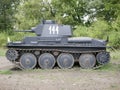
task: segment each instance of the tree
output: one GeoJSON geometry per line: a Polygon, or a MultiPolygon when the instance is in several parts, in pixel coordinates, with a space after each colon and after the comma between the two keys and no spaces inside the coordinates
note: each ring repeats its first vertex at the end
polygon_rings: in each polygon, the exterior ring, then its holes
{"type": "Polygon", "coordinates": [[[97,14],[99,19],[100,18],[101,18],[105,20],[109,23],[112,23],[110,22],[115,21],[120,14],[120,1],[118,0],[102,0],[102,6],[99,10],[97,14]]]}
{"type": "Polygon", "coordinates": [[[98,8],[100,6],[101,2],[97,0],[70,0],[68,3],[68,0],[60,0],[62,1],[56,0],[51,0],[51,3],[50,0],[27,0],[23,2],[18,8],[19,11],[18,12],[16,15],[17,21],[17,25],[15,26],[21,29],[27,29],[32,26],[34,26],[34,25],[39,23],[41,19],[53,19],[59,22],[59,23],[66,24],[74,25],[83,24],[84,22],[84,17],[89,15],[88,21],[87,19],[85,23],[86,24],[90,24],[93,20],[95,16],[94,12],[96,11],[92,10],[93,9],[97,7],[98,8]],[[90,2],[92,3],[89,3],[90,2]],[[95,5],[92,5],[93,4],[95,5]]]}
{"type": "Polygon", "coordinates": [[[14,21],[14,17],[13,19],[15,11],[18,4],[19,4],[19,0],[0,0],[0,27],[1,31],[6,31],[11,28],[12,28],[12,24],[14,21]]]}
{"type": "Polygon", "coordinates": [[[55,16],[54,15],[50,2],[46,0],[25,0],[24,2],[20,2],[22,3],[18,6],[17,10],[18,8],[18,11],[16,15],[15,14],[16,19],[17,19],[15,23],[16,29],[30,29],[30,27],[32,27],[39,23],[41,23],[39,22],[43,19],[51,19],[55,16]]]}
{"type": "Polygon", "coordinates": [[[97,13],[97,9],[98,11],[102,4],[102,1],[100,0],[70,0],[68,3],[68,0],[60,0],[62,1],[56,0],[52,0],[52,5],[56,10],[56,17],[59,21],[60,18],[61,22],[63,22],[65,24],[78,25],[82,24],[83,26],[83,24],[88,26],[89,25],[94,21],[97,13]]]}

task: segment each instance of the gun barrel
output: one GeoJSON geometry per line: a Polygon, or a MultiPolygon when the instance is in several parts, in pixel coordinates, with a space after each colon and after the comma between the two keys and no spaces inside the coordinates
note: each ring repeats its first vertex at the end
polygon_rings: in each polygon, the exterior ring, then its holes
{"type": "Polygon", "coordinates": [[[31,30],[15,30],[15,32],[34,32],[31,30]]]}

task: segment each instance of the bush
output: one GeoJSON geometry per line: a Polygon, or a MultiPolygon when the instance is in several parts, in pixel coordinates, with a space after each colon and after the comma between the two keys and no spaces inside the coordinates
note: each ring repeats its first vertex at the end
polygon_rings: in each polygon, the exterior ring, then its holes
{"type": "Polygon", "coordinates": [[[80,25],[76,27],[78,28],[75,29],[73,35],[78,37],[79,36],[92,37],[92,38],[105,39],[106,39],[108,35],[109,37],[109,41],[108,45],[113,47],[116,48],[120,48],[120,31],[115,29],[113,28],[115,27],[113,27],[106,22],[101,20],[97,20],[99,21],[93,23],[92,25],[88,27],[80,25]]]}
{"type": "Polygon", "coordinates": [[[0,47],[5,47],[6,46],[8,37],[9,37],[11,41],[20,41],[26,37],[29,36],[34,36],[34,34],[33,33],[29,33],[19,32],[21,33],[17,32],[10,32],[12,33],[8,32],[1,32],[0,35],[1,39],[0,37],[0,47]]]}
{"type": "Polygon", "coordinates": [[[7,39],[7,34],[5,33],[0,33],[0,47],[2,47],[6,45],[7,39]]]}
{"type": "Polygon", "coordinates": [[[78,26],[75,27],[78,27],[74,30],[73,34],[75,37],[84,36],[89,36],[89,29],[85,26],[80,26],[82,25],[78,26]]]}
{"type": "Polygon", "coordinates": [[[113,46],[115,48],[120,48],[120,32],[110,32],[110,36],[109,34],[110,40],[110,46],[113,46]]]}
{"type": "Polygon", "coordinates": [[[17,33],[19,34],[11,33],[13,34],[4,33],[0,33],[0,38],[1,36],[0,41],[0,47],[5,47],[7,42],[8,37],[9,37],[11,41],[15,41],[20,40],[23,38],[23,34],[17,33]]]}

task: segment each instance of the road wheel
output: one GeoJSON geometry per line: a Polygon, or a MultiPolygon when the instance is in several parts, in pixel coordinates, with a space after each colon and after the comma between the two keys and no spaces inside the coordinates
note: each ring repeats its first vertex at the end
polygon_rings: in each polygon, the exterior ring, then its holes
{"type": "Polygon", "coordinates": [[[37,60],[34,54],[30,53],[27,53],[23,54],[20,58],[20,64],[22,68],[27,69],[32,69],[36,66],[37,62],[37,60]]]}
{"type": "Polygon", "coordinates": [[[59,67],[63,69],[68,68],[72,68],[72,67],[74,64],[74,59],[72,55],[71,54],[63,53],[59,55],[57,59],[57,63],[59,67]]]}
{"type": "Polygon", "coordinates": [[[44,69],[50,69],[54,67],[55,63],[55,59],[53,55],[49,53],[44,53],[41,55],[40,56],[38,60],[38,63],[41,68],[44,69]]]}
{"type": "Polygon", "coordinates": [[[91,68],[93,68],[95,66],[96,62],[95,56],[92,54],[81,54],[79,58],[79,63],[81,67],[86,69],[91,68]]]}

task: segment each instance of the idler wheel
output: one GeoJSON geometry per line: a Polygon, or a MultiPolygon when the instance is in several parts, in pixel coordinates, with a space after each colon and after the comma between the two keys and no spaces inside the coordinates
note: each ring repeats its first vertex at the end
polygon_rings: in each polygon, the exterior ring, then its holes
{"type": "Polygon", "coordinates": [[[12,61],[17,59],[18,57],[18,52],[17,51],[13,49],[9,49],[6,53],[6,56],[8,60],[12,61]]]}
{"type": "Polygon", "coordinates": [[[95,56],[92,54],[81,54],[79,58],[79,63],[81,67],[86,69],[91,68],[93,68],[95,66],[96,62],[95,56]]]}
{"type": "Polygon", "coordinates": [[[32,69],[36,66],[37,62],[37,60],[34,54],[30,53],[27,53],[23,54],[20,58],[20,64],[22,68],[27,69],[32,69]]]}
{"type": "Polygon", "coordinates": [[[107,64],[110,60],[110,56],[108,52],[101,52],[97,54],[96,59],[97,57],[97,62],[100,64],[107,64]]]}
{"type": "Polygon", "coordinates": [[[52,69],[54,67],[55,63],[55,59],[53,55],[49,53],[44,53],[39,57],[38,62],[39,66],[43,69],[52,69]]]}
{"type": "Polygon", "coordinates": [[[71,54],[63,53],[59,55],[57,59],[57,63],[60,68],[64,69],[68,68],[72,68],[72,67],[74,64],[74,59],[72,55],[71,54]]]}

